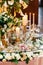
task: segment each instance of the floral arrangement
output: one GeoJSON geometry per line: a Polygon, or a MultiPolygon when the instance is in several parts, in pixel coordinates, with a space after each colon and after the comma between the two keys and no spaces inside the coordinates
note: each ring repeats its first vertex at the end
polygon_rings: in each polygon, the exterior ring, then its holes
{"type": "Polygon", "coordinates": [[[1,0],[0,3],[0,8],[1,6],[0,10],[3,12],[4,11],[8,12],[8,14],[12,14],[11,13],[12,8],[14,8],[14,17],[15,17],[17,12],[21,14],[22,12],[21,7],[23,7],[23,9],[27,8],[28,5],[31,0],[1,0]],[[1,8],[2,8],[2,9],[1,10],[1,8]],[[4,8],[4,9],[3,10],[3,8],[4,8]]]}
{"type": "Polygon", "coordinates": [[[17,63],[19,62],[17,61],[26,61],[27,64],[30,60],[34,59],[34,57],[38,56],[42,54],[43,54],[42,49],[43,49],[43,38],[42,34],[39,38],[38,33],[36,34],[37,33],[33,34],[32,34],[34,31],[31,33],[30,34],[31,30],[30,32],[28,31],[29,29],[27,31],[27,27],[26,27],[28,23],[27,17],[28,18],[27,14],[24,15],[21,9],[22,6],[24,10],[26,8],[27,8],[29,1],[32,1],[30,0],[0,0],[0,9],[2,6],[3,11],[1,11],[0,16],[0,60],[4,62],[7,61],[11,61],[17,63]],[[17,18],[16,15],[17,12],[20,13],[21,16],[23,16],[23,21],[22,18],[17,18]],[[11,15],[11,9],[14,8],[14,16],[11,15]],[[42,50],[38,50],[39,49],[40,49],[42,50]],[[9,13],[10,11],[10,15],[9,13]],[[3,12],[4,11],[6,12],[3,12]],[[35,51],[36,50],[38,51],[35,51]]]}
{"type": "Polygon", "coordinates": [[[15,34],[16,27],[19,27],[20,25],[21,24],[20,19],[17,18],[15,18],[12,16],[11,15],[10,16],[6,12],[4,12],[0,14],[0,40],[3,41],[5,44],[6,45],[6,42],[5,42],[6,40],[5,39],[7,39],[7,43],[8,43],[8,39],[9,37],[8,36],[9,36],[9,32],[12,35],[14,42],[11,42],[12,44],[15,43],[15,40],[16,40],[16,34],[15,34]],[[3,41],[4,39],[5,41],[3,41]]]}
{"type": "MultiPolygon", "coordinates": [[[[10,45],[8,44],[11,44],[15,46],[14,44],[16,44],[16,40],[17,38],[16,33],[16,29],[18,26],[19,28],[21,24],[22,25],[21,19],[17,18],[15,18],[12,16],[10,14],[10,16],[6,13],[4,12],[0,14],[0,42],[1,40],[0,45],[2,44],[6,46],[5,47],[10,45]]],[[[23,39],[24,33],[23,35],[23,30],[20,30],[20,39],[19,43],[21,43],[17,45],[18,48],[16,50],[20,49],[18,50],[23,51],[36,49],[38,48],[39,50],[40,45],[43,45],[43,40],[42,36],[37,38],[38,37],[34,37],[29,34],[29,32],[27,33],[26,31],[25,35],[26,34],[25,40],[23,39]],[[22,34],[21,35],[21,33],[22,33],[22,34]],[[30,45],[30,43],[31,43],[31,44],[30,45]]],[[[36,36],[38,36],[37,34],[36,36]]],[[[21,28],[20,27],[20,29],[21,29],[21,28]]],[[[18,34],[18,33],[17,32],[17,34],[18,34]]],[[[35,35],[34,34],[34,36],[35,36],[35,35]]],[[[14,51],[15,51],[15,50],[14,49],[14,51]]]]}
{"type": "Polygon", "coordinates": [[[3,27],[4,27],[5,24],[7,28],[8,27],[11,27],[12,25],[17,26],[19,26],[20,22],[20,19],[16,19],[18,18],[14,19],[14,17],[10,15],[10,16],[5,12],[4,12],[0,14],[0,26],[3,27]],[[10,23],[11,26],[9,26],[10,23]],[[17,22],[16,23],[16,21],[17,21],[17,22]]]}

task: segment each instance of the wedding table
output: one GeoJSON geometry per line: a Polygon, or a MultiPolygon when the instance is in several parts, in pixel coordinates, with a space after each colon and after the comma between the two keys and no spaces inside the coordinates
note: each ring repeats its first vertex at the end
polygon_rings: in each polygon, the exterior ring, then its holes
{"type": "Polygon", "coordinates": [[[16,64],[13,62],[0,62],[0,65],[43,65],[43,57],[37,57],[32,60],[28,62],[30,63],[26,64],[25,61],[21,61],[23,62],[19,61],[18,64],[16,64]]]}

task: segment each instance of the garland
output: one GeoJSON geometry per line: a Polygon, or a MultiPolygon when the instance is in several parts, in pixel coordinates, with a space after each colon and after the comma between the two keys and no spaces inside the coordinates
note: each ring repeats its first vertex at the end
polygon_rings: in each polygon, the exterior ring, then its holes
{"type": "Polygon", "coordinates": [[[39,50],[38,51],[28,52],[22,52],[10,53],[5,53],[1,52],[0,55],[0,60],[4,62],[9,61],[13,62],[17,64],[18,64],[18,61],[24,61],[28,64],[29,61],[33,59],[37,56],[38,57],[39,56],[40,57],[43,52],[43,51],[39,50]]]}

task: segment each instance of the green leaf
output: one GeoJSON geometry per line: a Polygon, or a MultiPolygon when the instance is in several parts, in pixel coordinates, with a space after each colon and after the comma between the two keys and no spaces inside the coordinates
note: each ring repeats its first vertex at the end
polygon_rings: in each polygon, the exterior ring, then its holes
{"type": "Polygon", "coordinates": [[[19,0],[14,0],[14,2],[19,2],[19,0]]]}
{"type": "Polygon", "coordinates": [[[12,59],[14,60],[10,60],[13,62],[17,64],[18,64],[18,60],[16,59],[12,59]]]}
{"type": "Polygon", "coordinates": [[[29,0],[23,0],[24,2],[28,4],[29,2],[29,0]]]}
{"type": "Polygon", "coordinates": [[[28,58],[25,60],[28,65],[28,62],[31,60],[28,58]]]}
{"type": "Polygon", "coordinates": [[[20,26],[20,22],[18,22],[17,21],[16,26],[20,26]]]}
{"type": "Polygon", "coordinates": [[[5,53],[1,52],[0,53],[1,54],[3,55],[5,53]]]}
{"type": "Polygon", "coordinates": [[[40,54],[40,52],[32,52],[35,54],[40,54]]]}

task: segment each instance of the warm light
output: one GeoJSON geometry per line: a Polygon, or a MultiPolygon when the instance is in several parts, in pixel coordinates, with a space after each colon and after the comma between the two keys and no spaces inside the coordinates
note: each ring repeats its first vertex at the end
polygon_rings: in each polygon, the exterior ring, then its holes
{"type": "Polygon", "coordinates": [[[31,13],[29,13],[29,24],[30,28],[29,26],[31,32],[31,13]]]}
{"type": "Polygon", "coordinates": [[[33,32],[34,32],[35,20],[35,13],[33,13],[33,32]]]}
{"type": "Polygon", "coordinates": [[[20,33],[20,28],[18,27],[16,27],[16,31],[17,39],[19,37],[20,33]]]}

